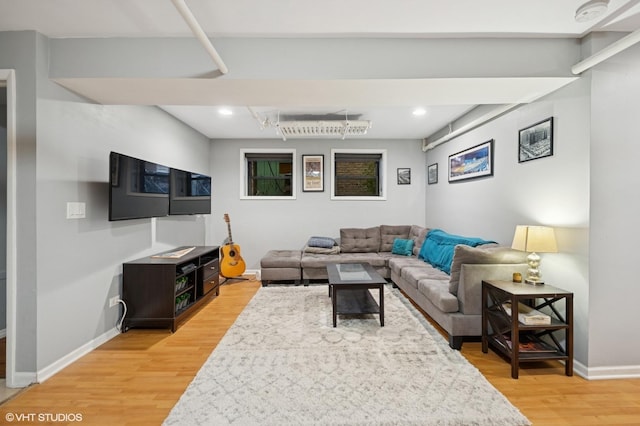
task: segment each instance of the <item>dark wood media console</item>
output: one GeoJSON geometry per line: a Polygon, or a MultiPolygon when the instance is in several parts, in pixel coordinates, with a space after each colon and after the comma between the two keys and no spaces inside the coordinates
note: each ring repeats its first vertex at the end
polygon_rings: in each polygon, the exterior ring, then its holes
{"type": "MultiPolygon", "coordinates": [[[[170,328],[174,333],[177,325],[199,306],[219,294],[219,246],[199,246],[178,258],[167,257],[168,252],[123,263],[123,299],[127,307],[127,311],[122,327],[123,333],[132,327],[153,328],[170,328]]],[[[169,253],[174,253],[190,247],[181,247],[169,253]]]]}

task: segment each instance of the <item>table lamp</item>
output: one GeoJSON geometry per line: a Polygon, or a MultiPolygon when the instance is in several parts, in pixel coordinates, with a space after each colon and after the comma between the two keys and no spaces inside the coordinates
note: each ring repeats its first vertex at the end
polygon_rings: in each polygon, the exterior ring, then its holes
{"type": "Polygon", "coordinates": [[[545,283],[541,279],[541,275],[539,270],[540,260],[540,256],[536,253],[548,253],[557,252],[557,247],[553,228],[542,226],[517,225],[515,232],[512,245],[513,249],[531,253],[527,257],[529,267],[525,281],[526,284],[540,285],[545,283]]]}

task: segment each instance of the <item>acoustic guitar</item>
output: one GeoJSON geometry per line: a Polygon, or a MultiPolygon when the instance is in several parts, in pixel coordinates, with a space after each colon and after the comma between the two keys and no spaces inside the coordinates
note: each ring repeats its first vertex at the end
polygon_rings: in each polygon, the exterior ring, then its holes
{"type": "Polygon", "coordinates": [[[227,224],[228,232],[228,242],[221,247],[221,256],[220,265],[221,275],[224,277],[237,277],[242,275],[245,271],[246,265],[240,254],[240,247],[233,243],[229,215],[225,213],[224,215],[224,219],[227,224]]]}

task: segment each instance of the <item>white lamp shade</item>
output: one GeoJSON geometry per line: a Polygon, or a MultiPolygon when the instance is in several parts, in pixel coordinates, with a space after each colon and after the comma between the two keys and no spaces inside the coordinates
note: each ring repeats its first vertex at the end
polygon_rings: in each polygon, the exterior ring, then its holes
{"type": "Polygon", "coordinates": [[[557,248],[555,234],[553,228],[542,226],[538,226],[518,225],[516,228],[512,245],[512,249],[528,252],[547,253],[553,253],[557,252],[557,248]]]}

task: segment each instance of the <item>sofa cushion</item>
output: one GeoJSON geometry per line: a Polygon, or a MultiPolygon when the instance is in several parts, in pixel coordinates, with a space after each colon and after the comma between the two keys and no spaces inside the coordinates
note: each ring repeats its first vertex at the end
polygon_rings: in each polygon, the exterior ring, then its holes
{"type": "Polygon", "coordinates": [[[413,255],[418,256],[421,247],[424,241],[429,230],[429,228],[427,228],[415,225],[412,225],[409,234],[409,238],[414,240],[413,255]]]}
{"type": "Polygon", "coordinates": [[[450,293],[447,280],[421,279],[417,284],[418,291],[431,301],[437,308],[446,313],[454,312],[458,312],[459,306],[457,297],[450,293]]]}
{"type": "MultiPolygon", "coordinates": [[[[425,264],[425,262],[414,257],[399,256],[388,254],[388,263],[389,269],[398,275],[400,275],[403,268],[411,266],[418,267],[430,267],[429,265],[425,264]]],[[[385,257],[384,252],[380,256],[385,257]]]]}
{"type": "Polygon", "coordinates": [[[297,250],[271,250],[261,259],[260,263],[262,268],[300,268],[301,260],[301,251],[297,250]]]}
{"type": "Polygon", "coordinates": [[[344,228],[340,229],[340,253],[363,253],[378,252],[380,249],[380,227],[373,227],[371,228],[344,228]]]}
{"type": "Polygon", "coordinates": [[[439,280],[441,281],[448,282],[449,276],[441,271],[423,263],[422,265],[416,266],[407,266],[402,268],[400,272],[400,276],[411,285],[416,288],[419,281],[425,279],[439,280]]]}
{"type": "Polygon", "coordinates": [[[397,225],[393,226],[389,225],[380,225],[380,232],[381,242],[379,252],[388,252],[392,251],[393,246],[395,239],[408,239],[411,226],[407,225],[397,225]]]}
{"type": "Polygon", "coordinates": [[[342,253],[338,255],[307,253],[303,253],[301,260],[301,266],[304,268],[323,268],[330,263],[368,263],[375,267],[385,267],[386,260],[375,253],[342,253]]]}
{"type": "Polygon", "coordinates": [[[449,286],[449,290],[452,294],[457,295],[461,268],[463,264],[513,264],[526,263],[527,252],[514,250],[508,247],[493,245],[484,245],[480,247],[472,247],[464,245],[459,245],[455,247],[453,260],[451,267],[449,286]]]}
{"type": "Polygon", "coordinates": [[[431,229],[428,233],[419,253],[418,257],[424,260],[433,266],[448,274],[450,273],[454,252],[455,246],[461,244],[472,246],[474,247],[480,245],[495,242],[473,237],[467,237],[450,234],[438,229],[431,229]]]}
{"type": "Polygon", "coordinates": [[[394,255],[395,254],[407,256],[411,256],[413,248],[414,242],[412,239],[406,239],[396,238],[393,243],[391,251],[394,255]]]}

